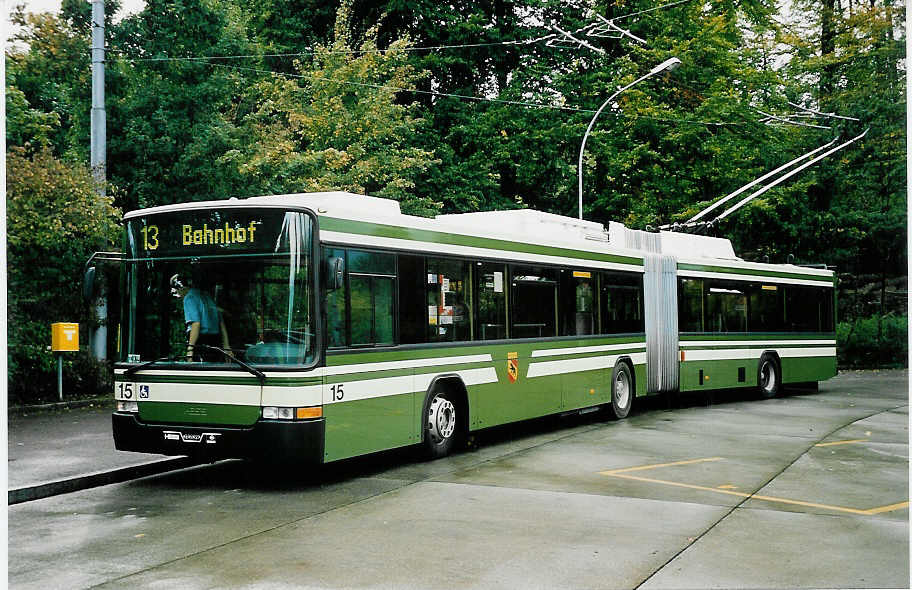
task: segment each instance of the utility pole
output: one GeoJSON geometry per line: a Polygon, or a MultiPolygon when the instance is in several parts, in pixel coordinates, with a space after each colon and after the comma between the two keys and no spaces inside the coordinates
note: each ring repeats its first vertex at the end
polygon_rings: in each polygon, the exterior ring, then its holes
{"type": "MultiPolygon", "coordinates": [[[[96,191],[99,196],[105,196],[106,168],[106,122],[104,85],[105,75],[104,69],[105,55],[104,45],[105,41],[104,30],[105,23],[104,0],[92,0],[92,42],[91,51],[92,73],[91,141],[91,168],[95,183],[96,191]]],[[[99,360],[106,360],[107,336],[107,306],[106,295],[103,291],[96,304],[96,318],[99,323],[92,336],[92,353],[99,360]]]]}

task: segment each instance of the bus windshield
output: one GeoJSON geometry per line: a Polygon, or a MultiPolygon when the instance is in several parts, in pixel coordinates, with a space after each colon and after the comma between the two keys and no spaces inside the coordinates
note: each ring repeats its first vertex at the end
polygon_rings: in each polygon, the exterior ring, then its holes
{"type": "Polygon", "coordinates": [[[166,358],[181,362],[224,364],[229,359],[209,346],[227,349],[238,359],[254,365],[308,366],[315,357],[312,250],[313,224],[309,214],[272,209],[239,209],[232,208],[163,213],[128,220],[126,227],[126,248],[129,255],[125,265],[119,361],[142,362],[166,358]],[[188,348],[188,343],[195,339],[199,346],[188,348]]]}

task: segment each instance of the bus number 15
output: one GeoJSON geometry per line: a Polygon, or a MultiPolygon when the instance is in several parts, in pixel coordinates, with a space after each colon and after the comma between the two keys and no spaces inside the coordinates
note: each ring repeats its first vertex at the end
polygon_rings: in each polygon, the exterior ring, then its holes
{"type": "Polygon", "coordinates": [[[344,398],[344,393],[343,388],[344,384],[340,383],[339,384],[335,384],[331,386],[331,393],[333,401],[340,401],[344,398]]]}

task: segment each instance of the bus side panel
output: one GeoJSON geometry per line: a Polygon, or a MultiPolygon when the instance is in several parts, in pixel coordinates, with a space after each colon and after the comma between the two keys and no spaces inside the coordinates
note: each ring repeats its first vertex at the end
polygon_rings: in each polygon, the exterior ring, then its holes
{"type": "Polygon", "coordinates": [[[783,383],[796,383],[820,381],[834,377],[837,373],[837,368],[836,357],[830,356],[825,357],[787,357],[781,359],[783,379],[783,383]]]}
{"type": "Polygon", "coordinates": [[[680,374],[679,390],[683,392],[714,389],[734,388],[755,386],[757,382],[758,358],[743,358],[741,359],[685,361],[680,363],[680,374]]]}
{"type": "Polygon", "coordinates": [[[541,343],[518,343],[514,345],[494,349],[492,355],[498,379],[497,386],[487,389],[478,409],[483,427],[487,427],[541,416],[560,411],[561,397],[561,375],[537,376],[529,376],[531,350],[536,346],[541,347],[541,343]],[[509,366],[515,362],[515,371],[509,366]],[[511,373],[515,378],[511,379],[511,373]]]}
{"type": "Polygon", "coordinates": [[[561,409],[565,411],[593,406],[610,402],[611,395],[610,384],[610,373],[606,370],[593,370],[566,374],[562,376],[562,384],[563,399],[561,409]]]}
{"type": "MultiPolygon", "coordinates": [[[[645,364],[634,364],[635,387],[636,395],[638,397],[647,395],[647,365],[645,364]]],[[[609,383],[609,402],[610,400],[610,381],[609,383]]]]}
{"type": "Polygon", "coordinates": [[[418,421],[414,413],[414,399],[416,395],[412,390],[412,370],[391,372],[383,372],[383,376],[373,373],[326,377],[323,394],[325,426],[325,445],[324,458],[327,462],[416,443],[415,425],[418,421]]]}

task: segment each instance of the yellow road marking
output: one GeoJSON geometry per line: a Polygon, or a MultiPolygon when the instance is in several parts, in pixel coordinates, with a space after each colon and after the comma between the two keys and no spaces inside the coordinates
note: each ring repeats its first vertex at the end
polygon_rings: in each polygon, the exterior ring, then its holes
{"type": "Polygon", "coordinates": [[[902,502],[890,505],[870,509],[865,513],[870,514],[878,514],[892,511],[904,508],[908,508],[910,504],[909,500],[904,502],[902,502]]]}
{"type": "MultiPolygon", "coordinates": [[[[598,472],[603,475],[648,483],[652,483],[729,495],[749,499],[759,500],[776,503],[815,508],[860,515],[872,515],[884,513],[910,507],[910,502],[906,501],[884,506],[867,509],[860,509],[841,506],[824,504],[735,491],[736,486],[729,484],[722,485],[714,488],[710,487],[632,475],[627,474],[633,471],[641,471],[665,467],[723,460],[722,456],[666,463],[645,465],[598,472]]],[[[847,444],[851,442],[862,442],[864,439],[853,441],[839,441],[835,443],[824,443],[824,445],[841,444],[847,444]]]]}
{"type": "Polygon", "coordinates": [[[867,439],[854,439],[848,440],[839,441],[824,443],[820,443],[813,445],[816,447],[824,447],[842,445],[849,444],[853,444],[863,442],[867,442],[867,439]]]}
{"type": "Polygon", "coordinates": [[[657,468],[706,462],[718,461],[724,459],[721,457],[710,457],[712,458],[707,458],[688,460],[666,463],[654,464],[631,467],[605,471],[599,473],[603,475],[612,475],[634,471],[648,470],[657,468]]]}

